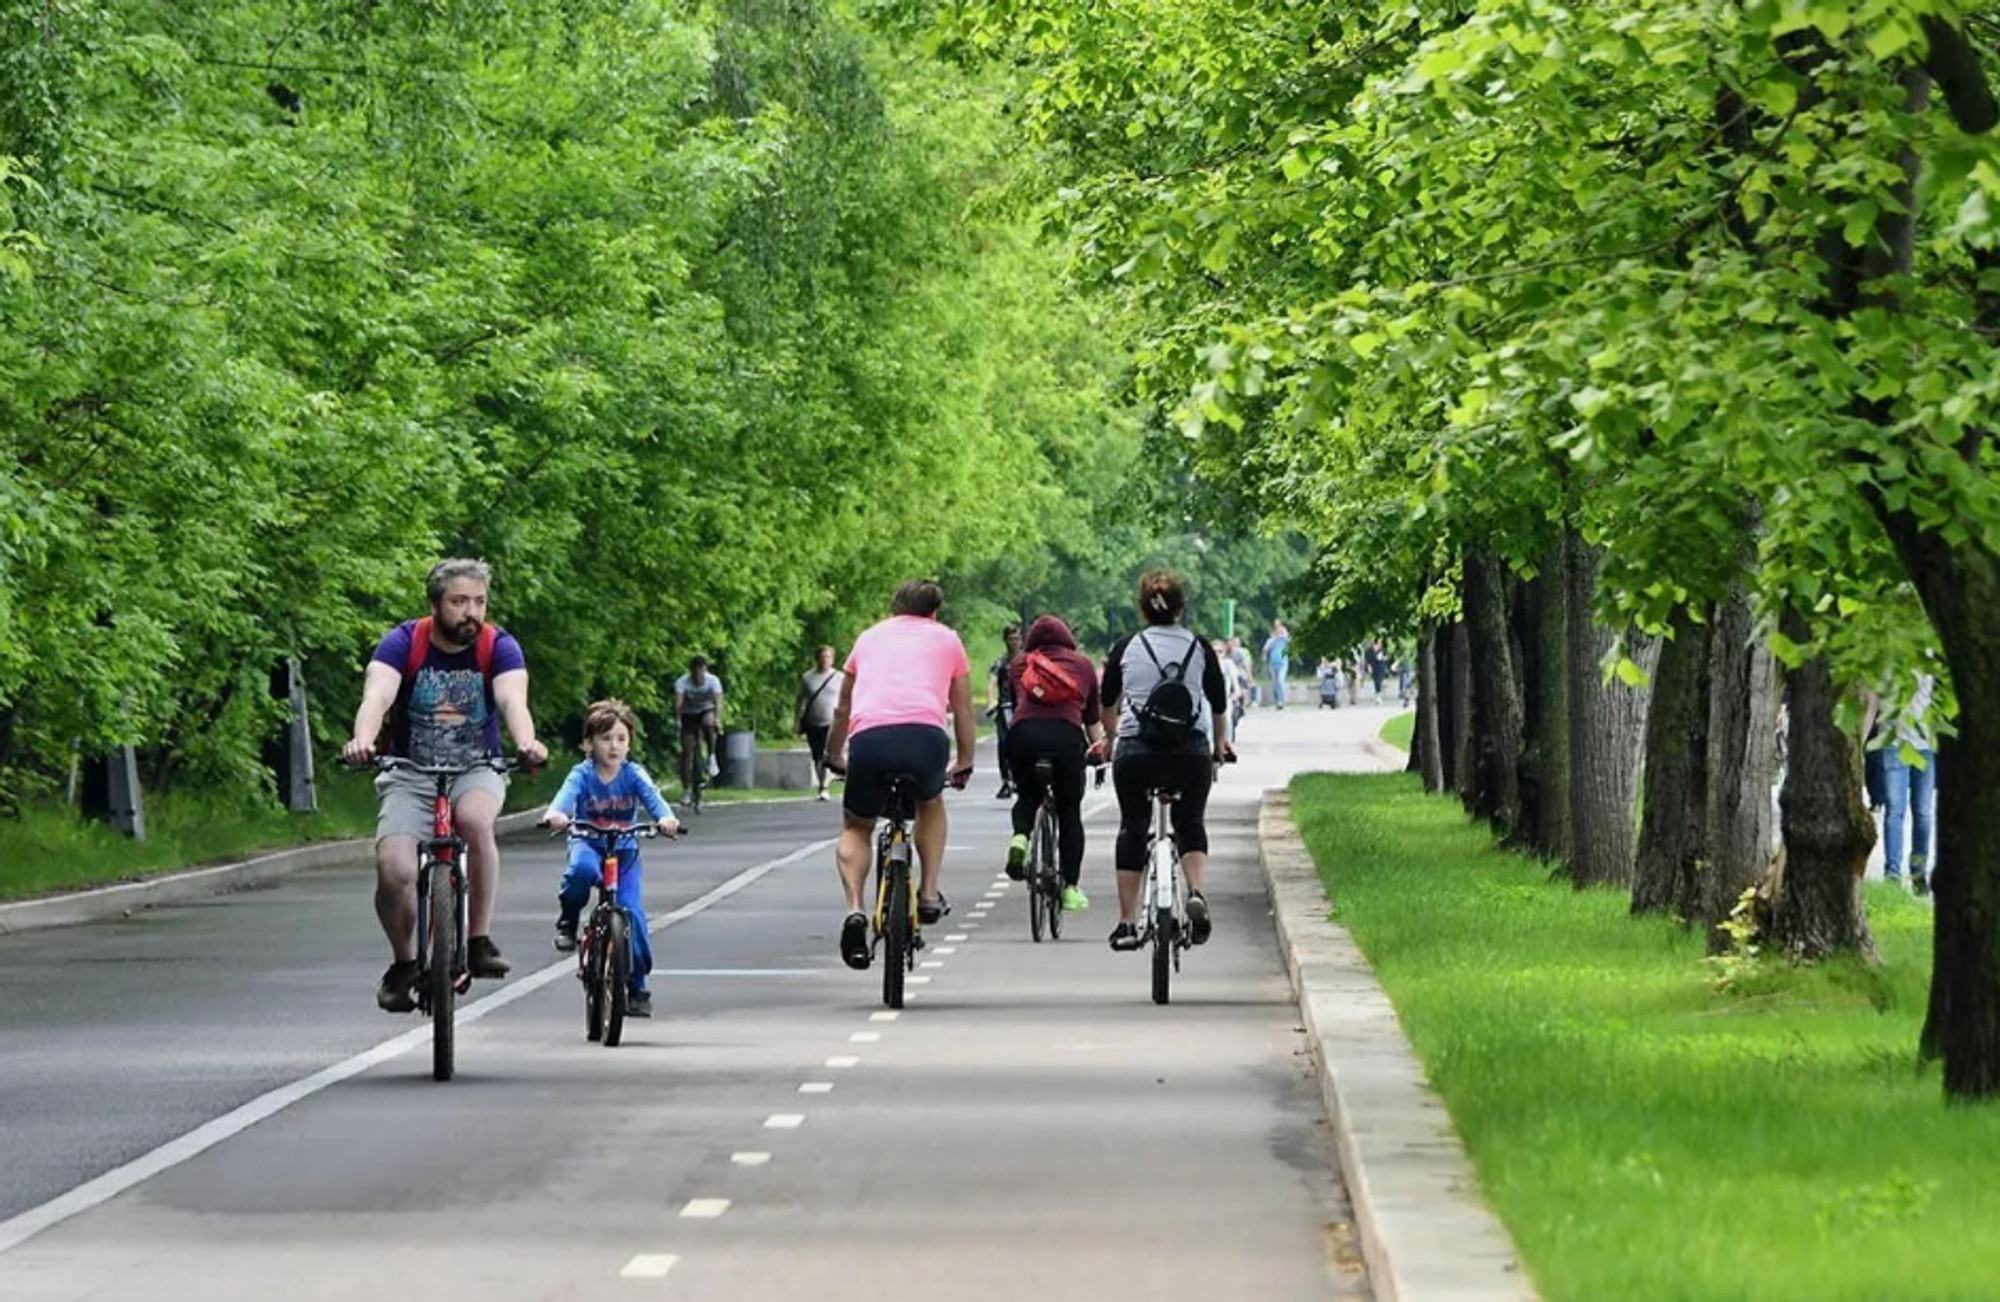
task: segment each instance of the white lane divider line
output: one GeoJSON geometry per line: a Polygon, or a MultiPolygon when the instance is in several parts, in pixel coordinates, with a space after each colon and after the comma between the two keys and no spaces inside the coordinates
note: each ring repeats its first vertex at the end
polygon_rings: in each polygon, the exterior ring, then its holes
{"type": "Polygon", "coordinates": [[[834,1086],[832,1082],[805,1082],[800,1085],[797,1092],[801,1094],[827,1094],[833,1091],[834,1086]]]}
{"type": "Polygon", "coordinates": [[[964,924],[969,931],[978,929],[979,923],[975,921],[964,924]]]}
{"type": "Polygon", "coordinates": [[[877,1011],[870,1014],[870,1022],[895,1022],[900,1015],[897,1011],[877,1011]]]}
{"type": "Polygon", "coordinates": [[[915,985],[927,984],[931,982],[932,978],[928,976],[914,975],[906,978],[906,984],[915,985]]]}
{"type": "Polygon", "coordinates": [[[803,1125],[805,1118],[803,1114],[791,1113],[782,1113],[769,1116],[764,1124],[764,1128],[777,1129],[796,1129],[803,1125]]]}
{"type": "Polygon", "coordinates": [[[947,946],[942,946],[932,951],[940,957],[954,955],[957,951],[955,947],[947,946]]]}
{"type": "Polygon", "coordinates": [[[919,964],[919,969],[941,969],[946,965],[940,960],[927,960],[919,964]]]}
{"type": "Polygon", "coordinates": [[[732,1154],[732,1164],[749,1167],[760,1166],[769,1163],[771,1156],[770,1152],[745,1151],[732,1154]]]}
{"type": "MultiPolygon", "coordinates": [[[[982,899],[985,900],[997,900],[1004,897],[1006,893],[1004,889],[996,887],[986,892],[982,899]]],[[[984,907],[983,903],[982,905],[975,907],[984,907]]]]}
{"type": "Polygon", "coordinates": [[[852,1033],[849,1038],[849,1042],[858,1044],[873,1043],[879,1042],[882,1038],[880,1032],[864,1031],[852,1033]]]}
{"type": "Polygon", "coordinates": [[[696,1198],[688,1201],[679,1214],[682,1218],[703,1219],[711,1219],[721,1217],[731,1205],[731,1200],[723,1198],[696,1198]]]}
{"type": "Polygon", "coordinates": [[[967,935],[960,933],[946,935],[945,940],[948,942],[963,942],[969,939],[967,935]]]}
{"type": "Polygon", "coordinates": [[[837,1070],[856,1068],[860,1061],[860,1057],[853,1055],[837,1055],[826,1059],[824,1063],[824,1067],[837,1070]]]}
{"type": "MultiPolygon", "coordinates": [[[[0,1222],[0,1255],[43,1231],[102,1204],[153,1177],[182,1164],[301,1101],[430,1042],[432,1029],[425,1023],[311,1075],[272,1090],[160,1146],[57,1197],[0,1222]]],[[[653,919],[648,932],[655,934],[699,914],[743,890],[774,871],[820,853],[837,843],[837,838],[827,838],[741,871],[689,903],[653,919]]],[[[462,1028],[576,973],[576,960],[568,957],[527,975],[513,978],[506,987],[460,1007],[454,1022],[462,1028]]]]}
{"type": "Polygon", "coordinates": [[[641,1254],[633,1257],[620,1272],[620,1278],[637,1279],[657,1279],[666,1277],[679,1259],[677,1255],[663,1254],[641,1254]]]}

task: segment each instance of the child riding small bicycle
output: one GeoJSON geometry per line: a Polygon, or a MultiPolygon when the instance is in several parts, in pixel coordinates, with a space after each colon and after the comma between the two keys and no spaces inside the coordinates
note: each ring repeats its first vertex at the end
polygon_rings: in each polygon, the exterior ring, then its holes
{"type": "MultiPolygon", "coordinates": [[[[543,815],[542,824],[560,830],[574,820],[636,826],[642,808],[667,834],[679,830],[674,811],[644,767],[628,759],[637,727],[633,713],[624,702],[613,699],[592,703],[585,714],[583,747],[588,757],[574,767],[543,815]]],[[[620,865],[617,888],[619,902],[632,914],[633,960],[628,1016],[649,1017],[652,1005],[645,980],[652,967],[652,953],[642,899],[642,870],[637,837],[628,837],[617,847],[620,865]]],[[[580,915],[603,876],[603,847],[585,839],[572,839],[568,867],[561,881],[554,945],[559,952],[575,950],[580,915]]]]}

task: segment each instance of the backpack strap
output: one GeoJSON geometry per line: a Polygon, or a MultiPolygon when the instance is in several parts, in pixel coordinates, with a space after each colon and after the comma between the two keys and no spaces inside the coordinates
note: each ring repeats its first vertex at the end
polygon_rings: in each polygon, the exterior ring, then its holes
{"type": "Polygon", "coordinates": [[[498,632],[497,628],[489,623],[483,623],[475,644],[475,659],[483,680],[490,693],[491,686],[494,676],[493,669],[498,632]]]}
{"type": "Polygon", "coordinates": [[[429,615],[416,621],[412,629],[410,647],[403,673],[403,685],[405,692],[425,662],[430,651],[433,620],[429,615]]]}

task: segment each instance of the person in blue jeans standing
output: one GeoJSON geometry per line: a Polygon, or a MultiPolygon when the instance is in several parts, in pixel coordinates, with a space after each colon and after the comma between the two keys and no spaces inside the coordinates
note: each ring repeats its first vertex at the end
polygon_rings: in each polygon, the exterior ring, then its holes
{"type": "Polygon", "coordinates": [[[1273,619],[1272,630],[1263,647],[1263,652],[1270,673],[1273,702],[1278,709],[1283,709],[1287,700],[1286,681],[1289,665],[1290,634],[1282,619],[1273,619]]]}
{"type": "MultiPolygon", "coordinates": [[[[561,830],[573,820],[630,825],[638,823],[642,810],[670,833],[679,829],[674,812],[645,768],[628,759],[637,727],[631,709],[620,700],[595,701],[586,712],[583,744],[588,758],[574,766],[542,817],[543,824],[561,830]]],[[[642,868],[636,836],[619,842],[618,900],[632,913],[633,965],[628,1016],[650,1017],[651,999],[645,983],[653,963],[648,926],[642,902],[642,868]]],[[[601,847],[587,840],[572,840],[568,867],[561,882],[554,944],[557,951],[570,952],[576,948],[580,915],[603,876],[601,847]]]]}
{"type": "Polygon", "coordinates": [[[1884,808],[1884,873],[1888,882],[1901,882],[1906,861],[1912,889],[1918,895],[1928,894],[1934,864],[1932,856],[1936,783],[1935,737],[1928,720],[1935,691],[1935,677],[1919,672],[1909,698],[1899,702],[1871,694],[1865,715],[1871,802],[1884,808]]]}

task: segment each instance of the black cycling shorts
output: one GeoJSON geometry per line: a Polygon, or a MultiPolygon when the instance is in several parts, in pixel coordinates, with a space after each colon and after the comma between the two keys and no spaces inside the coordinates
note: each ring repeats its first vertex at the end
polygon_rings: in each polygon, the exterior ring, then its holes
{"type": "Polygon", "coordinates": [[[907,723],[870,729],[848,739],[848,770],[842,802],[845,813],[856,818],[875,819],[882,816],[888,800],[889,777],[899,773],[913,777],[912,793],[918,802],[933,800],[943,792],[950,755],[950,739],[943,728],[907,723]]]}

